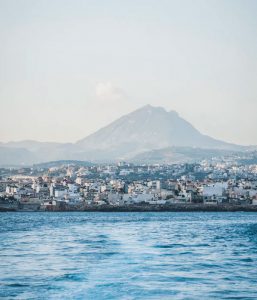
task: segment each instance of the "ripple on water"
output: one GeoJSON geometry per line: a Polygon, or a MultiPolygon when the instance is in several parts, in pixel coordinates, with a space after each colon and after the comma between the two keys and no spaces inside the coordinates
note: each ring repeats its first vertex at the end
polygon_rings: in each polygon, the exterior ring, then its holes
{"type": "Polygon", "coordinates": [[[256,270],[257,252],[257,218],[255,213],[2,213],[0,220],[0,298],[14,299],[158,299],[256,299],[257,291],[257,274],[256,270]]]}

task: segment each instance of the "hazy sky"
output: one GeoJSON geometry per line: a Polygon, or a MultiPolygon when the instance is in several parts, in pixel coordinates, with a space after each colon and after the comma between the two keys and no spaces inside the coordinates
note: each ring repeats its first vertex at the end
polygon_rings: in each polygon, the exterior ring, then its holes
{"type": "Polygon", "coordinates": [[[133,0],[106,1],[94,0],[0,0],[0,141],[35,139],[42,141],[51,141],[72,142],[84,137],[122,115],[146,104],[162,106],[169,110],[175,110],[202,132],[220,139],[241,144],[257,144],[257,0],[166,0],[133,0]]]}

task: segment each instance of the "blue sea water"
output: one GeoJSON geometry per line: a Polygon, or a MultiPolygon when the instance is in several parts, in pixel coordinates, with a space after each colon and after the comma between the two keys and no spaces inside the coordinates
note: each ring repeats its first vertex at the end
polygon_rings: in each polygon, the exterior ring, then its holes
{"type": "Polygon", "coordinates": [[[0,299],[155,299],[257,299],[257,214],[253,213],[148,213],[108,213],[65,212],[61,213],[0,213],[0,299]]]}

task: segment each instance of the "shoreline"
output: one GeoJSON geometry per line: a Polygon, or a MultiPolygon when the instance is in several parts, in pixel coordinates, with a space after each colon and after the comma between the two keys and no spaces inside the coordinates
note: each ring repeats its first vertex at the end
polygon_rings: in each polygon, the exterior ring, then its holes
{"type": "Polygon", "coordinates": [[[89,211],[95,212],[99,211],[100,212],[237,212],[241,211],[248,212],[257,212],[257,205],[199,205],[195,204],[191,205],[185,204],[174,204],[172,205],[144,206],[136,205],[132,206],[112,207],[108,206],[102,207],[87,207],[82,211],[91,212],[89,211]]]}
{"type": "Polygon", "coordinates": [[[229,204],[215,205],[190,204],[170,204],[168,205],[153,205],[149,206],[143,205],[116,206],[105,205],[97,206],[86,206],[82,208],[72,209],[67,208],[65,209],[57,209],[57,208],[49,210],[24,210],[9,208],[0,208],[0,212],[257,212],[257,205],[233,205],[229,204]]]}

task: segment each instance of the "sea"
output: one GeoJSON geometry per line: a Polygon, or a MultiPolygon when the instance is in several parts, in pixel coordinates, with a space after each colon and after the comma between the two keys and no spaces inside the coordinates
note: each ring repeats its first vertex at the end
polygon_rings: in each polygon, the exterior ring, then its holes
{"type": "Polygon", "coordinates": [[[257,299],[257,213],[235,212],[154,212],[126,212],[9,212],[0,214],[0,299],[168,299],[257,299]]]}

